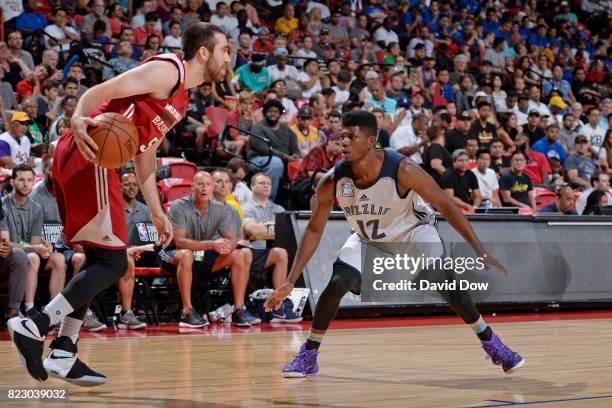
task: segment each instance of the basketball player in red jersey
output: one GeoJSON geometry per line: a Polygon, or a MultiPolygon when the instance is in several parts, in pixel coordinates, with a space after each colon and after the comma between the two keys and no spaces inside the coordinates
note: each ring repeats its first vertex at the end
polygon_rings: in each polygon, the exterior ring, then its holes
{"type": "Polygon", "coordinates": [[[163,210],[157,194],[155,174],[157,148],[168,131],[186,115],[188,100],[187,90],[207,81],[219,81],[224,78],[230,61],[226,36],[218,27],[204,23],[196,23],[189,26],[183,34],[183,59],[173,54],[156,55],[137,67],[90,89],[80,98],[72,119],[72,130],[63,135],[58,143],[54,157],[55,192],[66,239],[70,244],[81,244],[85,249],[87,261],[61,293],[49,302],[41,312],[29,313],[27,318],[12,318],[8,323],[10,334],[30,375],[36,380],[43,381],[51,375],[82,386],[100,385],[106,382],[106,377],[90,369],[78,358],[76,345],[81,324],[90,302],[97,294],[123,275],[127,269],[127,233],[119,180],[116,172],[98,166],[93,163],[98,146],[87,134],[87,126],[96,126],[95,116],[103,112],[118,112],[129,118],[137,127],[139,135],[139,147],[134,162],[137,178],[159,236],[158,245],[167,246],[173,238],[171,225],[163,210]],[[51,344],[51,351],[43,363],[42,357],[45,336],[49,331],[49,327],[61,323],[58,337],[51,344]]]}

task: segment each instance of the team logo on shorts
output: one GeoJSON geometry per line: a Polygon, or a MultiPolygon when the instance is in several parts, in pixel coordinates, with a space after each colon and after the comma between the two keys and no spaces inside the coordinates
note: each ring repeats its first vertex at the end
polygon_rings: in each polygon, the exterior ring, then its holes
{"type": "Polygon", "coordinates": [[[347,183],[343,183],[341,186],[341,196],[344,197],[354,197],[354,186],[351,184],[347,183]]]}

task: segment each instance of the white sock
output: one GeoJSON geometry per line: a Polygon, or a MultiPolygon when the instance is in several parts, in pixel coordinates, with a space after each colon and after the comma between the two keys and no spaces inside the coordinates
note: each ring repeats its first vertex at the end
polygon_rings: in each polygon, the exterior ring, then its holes
{"type": "Polygon", "coordinates": [[[34,303],[25,303],[25,306],[26,312],[30,310],[30,309],[34,307],[34,303]]]}
{"type": "Polygon", "coordinates": [[[70,317],[66,317],[61,323],[59,331],[59,336],[66,336],[70,338],[75,345],[78,339],[78,335],[82,324],[82,320],[75,319],[70,317]]]}
{"type": "Polygon", "coordinates": [[[50,326],[57,324],[64,320],[67,316],[69,314],[74,311],[73,307],[70,304],[62,294],[60,293],[53,299],[44,307],[43,312],[49,316],[50,320],[50,326]]]}

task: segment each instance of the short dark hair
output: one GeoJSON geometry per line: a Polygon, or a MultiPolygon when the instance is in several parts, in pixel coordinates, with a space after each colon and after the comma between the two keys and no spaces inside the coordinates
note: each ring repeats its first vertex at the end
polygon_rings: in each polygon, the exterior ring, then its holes
{"type": "Polygon", "coordinates": [[[602,174],[606,174],[606,173],[599,171],[597,171],[593,173],[590,179],[590,183],[594,188],[594,184],[595,182],[599,182],[599,178],[602,174]]]}
{"type": "Polygon", "coordinates": [[[490,152],[489,148],[479,148],[476,153],[476,158],[478,159],[483,154],[489,154],[490,156],[490,152]]]}
{"type": "Polygon", "coordinates": [[[335,110],[331,110],[328,114],[328,118],[333,117],[342,118],[342,114],[337,110],[333,109],[335,110]]]}
{"type": "Polygon", "coordinates": [[[72,76],[68,76],[65,80],[63,85],[65,89],[65,87],[68,83],[72,83],[77,85],[78,88],[79,86],[79,82],[76,78],[72,76]]]}
{"type": "Polygon", "coordinates": [[[68,102],[72,100],[74,100],[78,102],[78,98],[75,96],[70,95],[68,96],[64,96],[62,100],[60,105],[62,109],[64,109],[68,102]]]}
{"type": "Polygon", "coordinates": [[[477,108],[480,109],[482,107],[486,106],[491,107],[491,104],[487,101],[482,101],[477,104],[477,108]]]}
{"type": "Polygon", "coordinates": [[[42,87],[42,91],[44,95],[45,91],[48,91],[54,88],[59,88],[57,81],[51,80],[47,80],[43,83],[42,87]]]}
{"type": "Polygon", "coordinates": [[[516,150],[513,152],[512,153],[510,158],[512,159],[517,155],[521,155],[525,158],[527,158],[527,156],[525,152],[521,150],[516,150]]]}
{"type": "Polygon", "coordinates": [[[215,25],[202,22],[197,22],[189,25],[182,34],[182,38],[183,58],[186,60],[190,60],[194,58],[200,47],[205,47],[212,54],[216,45],[215,34],[218,33],[225,36],[226,34],[222,29],[215,25]]]}
{"type": "Polygon", "coordinates": [[[145,22],[156,22],[159,18],[157,14],[157,13],[152,11],[145,14],[145,22]]]}
{"type": "Polygon", "coordinates": [[[249,166],[248,165],[243,159],[235,157],[235,158],[230,159],[226,167],[229,171],[233,172],[237,172],[237,170],[242,169],[248,174],[249,170],[249,166]]]}
{"type": "Polygon", "coordinates": [[[30,172],[34,175],[34,171],[32,167],[26,164],[19,164],[13,168],[11,177],[14,181],[17,177],[19,172],[25,172],[29,171],[30,172]]]}
{"type": "Polygon", "coordinates": [[[364,111],[359,111],[355,112],[349,112],[345,113],[342,117],[342,127],[359,126],[368,136],[377,137],[377,124],[375,115],[370,112],[364,111]]]}
{"type": "Polygon", "coordinates": [[[258,172],[252,176],[250,183],[251,187],[252,187],[258,177],[263,176],[264,176],[271,180],[271,176],[268,174],[264,172],[258,172]]]}

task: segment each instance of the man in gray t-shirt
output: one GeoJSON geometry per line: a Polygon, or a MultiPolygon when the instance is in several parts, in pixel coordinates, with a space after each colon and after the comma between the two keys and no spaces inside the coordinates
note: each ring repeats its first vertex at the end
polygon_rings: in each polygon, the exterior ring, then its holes
{"type": "MultiPolygon", "coordinates": [[[[271,179],[264,173],[258,173],[251,178],[251,187],[254,197],[242,207],[244,214],[244,229],[253,249],[253,260],[251,268],[251,277],[258,281],[257,283],[264,285],[271,282],[273,288],[279,288],[285,281],[287,276],[288,260],[287,250],[279,247],[266,248],[266,241],[274,241],[274,232],[275,214],[284,212],[285,208],[270,201],[271,179]]],[[[280,316],[274,316],[278,322],[288,321],[280,316]]]]}
{"type": "Polygon", "coordinates": [[[12,248],[6,219],[0,214],[0,243],[0,275],[9,274],[9,285],[8,318],[16,316],[24,296],[29,277],[28,270],[28,261],[25,251],[21,248],[12,248]]]}
{"type": "Polygon", "coordinates": [[[209,323],[193,308],[191,300],[192,273],[194,266],[199,273],[208,274],[218,272],[228,268],[232,271],[230,275],[233,289],[234,307],[233,323],[241,327],[250,327],[252,319],[247,314],[244,301],[249,274],[251,255],[248,248],[236,248],[237,239],[230,229],[226,210],[223,205],[213,200],[213,179],[209,173],[201,171],[193,177],[191,195],[174,201],[170,207],[169,218],[172,224],[176,249],[165,250],[160,253],[163,268],[170,270],[176,269],[179,287],[183,303],[183,309],[179,327],[204,327],[209,323]],[[213,240],[215,233],[219,234],[220,238],[213,240]]]}
{"type": "Polygon", "coordinates": [[[24,164],[14,167],[11,179],[13,192],[1,200],[11,244],[15,248],[23,248],[27,255],[28,261],[28,275],[32,278],[28,279],[25,292],[25,299],[26,311],[33,307],[37,283],[36,277],[40,270],[45,271],[50,271],[49,293],[52,299],[63,289],[65,281],[66,266],[63,254],[53,252],[53,246],[43,240],[42,234],[43,218],[43,212],[41,206],[29,198],[34,184],[34,173],[32,168],[24,164]]]}

